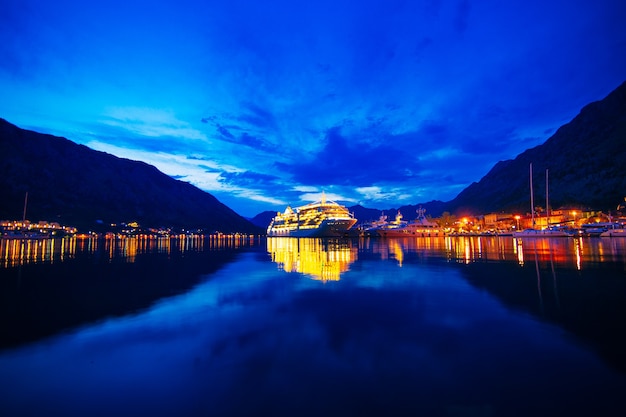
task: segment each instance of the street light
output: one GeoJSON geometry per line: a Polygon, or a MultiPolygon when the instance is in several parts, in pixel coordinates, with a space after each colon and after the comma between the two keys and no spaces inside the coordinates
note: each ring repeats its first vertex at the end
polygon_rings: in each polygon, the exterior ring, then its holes
{"type": "Polygon", "coordinates": [[[516,230],[519,230],[519,225],[520,215],[516,215],[514,218],[516,219],[516,225],[517,223],[516,230]]]}

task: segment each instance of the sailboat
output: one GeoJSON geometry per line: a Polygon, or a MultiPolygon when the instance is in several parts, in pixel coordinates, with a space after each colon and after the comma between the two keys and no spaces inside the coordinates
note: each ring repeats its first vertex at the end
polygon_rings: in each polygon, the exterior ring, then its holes
{"type": "Polygon", "coordinates": [[[512,236],[517,237],[568,237],[571,235],[566,232],[557,228],[551,227],[549,223],[550,214],[549,210],[548,189],[548,169],[546,169],[546,224],[548,226],[544,229],[539,229],[535,228],[535,219],[534,200],[532,167],[532,163],[530,163],[530,191],[532,228],[514,232],[512,236]]]}
{"type": "Polygon", "coordinates": [[[2,232],[0,230],[0,238],[11,239],[33,239],[42,238],[46,236],[38,233],[31,233],[26,225],[26,213],[28,198],[28,192],[26,192],[24,202],[23,214],[21,223],[19,228],[2,232]]]}

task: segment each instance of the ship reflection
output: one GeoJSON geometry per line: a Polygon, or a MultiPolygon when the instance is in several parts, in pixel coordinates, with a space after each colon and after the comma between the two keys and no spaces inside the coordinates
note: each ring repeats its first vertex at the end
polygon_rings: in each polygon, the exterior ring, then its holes
{"type": "Polygon", "coordinates": [[[357,259],[358,248],[351,240],[312,238],[293,238],[267,237],[267,250],[270,254],[272,261],[278,264],[279,268],[287,272],[296,272],[304,274],[313,279],[323,281],[338,281],[343,273],[349,270],[349,266],[357,259]]]}

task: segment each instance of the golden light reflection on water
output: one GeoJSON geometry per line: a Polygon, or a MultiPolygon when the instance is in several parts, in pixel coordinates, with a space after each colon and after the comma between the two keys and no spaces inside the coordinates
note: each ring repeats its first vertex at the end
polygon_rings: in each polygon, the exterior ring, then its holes
{"type": "Polygon", "coordinates": [[[327,281],[338,281],[342,273],[348,271],[350,264],[357,260],[358,248],[351,240],[308,238],[293,238],[267,237],[267,250],[270,254],[272,261],[278,264],[279,268],[287,272],[296,272],[304,274],[316,280],[327,281]]]}
{"type": "Polygon", "coordinates": [[[396,261],[399,267],[402,267],[407,253],[419,251],[422,255],[427,256],[430,254],[446,251],[445,241],[443,237],[413,237],[393,238],[385,239],[364,237],[359,240],[359,247],[379,255],[382,260],[391,259],[396,261]]]}
{"type": "Polygon", "coordinates": [[[169,255],[174,251],[180,253],[188,251],[200,251],[208,249],[227,248],[236,248],[253,244],[255,237],[235,235],[180,235],[165,237],[143,235],[137,236],[82,237],[49,238],[31,239],[0,239],[0,266],[5,268],[29,264],[46,263],[51,264],[73,258],[78,254],[84,254],[105,253],[110,262],[115,259],[130,263],[135,262],[137,255],[148,253],[161,253],[169,255]]]}
{"type": "MultiPolygon", "coordinates": [[[[273,261],[279,263],[284,270],[304,273],[320,280],[337,280],[357,260],[359,251],[368,251],[379,255],[382,260],[394,260],[400,268],[405,264],[409,252],[421,257],[445,257],[448,261],[466,264],[481,261],[512,261],[522,266],[527,262],[543,262],[581,270],[591,263],[618,261],[624,262],[626,258],[626,238],[554,238],[518,239],[511,237],[483,236],[460,236],[456,237],[414,237],[387,239],[365,237],[353,240],[308,238],[267,238],[267,249],[273,261]]],[[[258,237],[231,235],[185,235],[165,237],[143,236],[132,237],[116,236],[104,238],[78,237],[32,239],[0,239],[0,266],[4,268],[28,264],[62,262],[79,254],[96,254],[107,257],[109,261],[135,262],[137,256],[146,253],[172,254],[221,248],[236,248],[253,245],[258,237]]]]}
{"type": "Polygon", "coordinates": [[[625,262],[626,258],[626,239],[620,238],[553,238],[517,239],[512,237],[484,236],[457,236],[453,237],[419,237],[392,239],[362,239],[359,243],[360,249],[368,249],[381,255],[381,259],[395,259],[401,268],[409,252],[418,253],[420,257],[444,257],[451,262],[468,264],[474,262],[496,261],[515,262],[523,266],[527,260],[572,268],[581,269],[590,263],[617,261],[625,262]]]}

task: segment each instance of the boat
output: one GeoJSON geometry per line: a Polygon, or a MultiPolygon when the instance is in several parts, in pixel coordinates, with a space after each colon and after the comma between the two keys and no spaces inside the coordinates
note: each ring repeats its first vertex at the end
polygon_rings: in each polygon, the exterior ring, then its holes
{"type": "Polygon", "coordinates": [[[4,229],[4,226],[0,232],[0,238],[5,239],[29,239],[27,240],[36,239],[42,239],[49,236],[48,235],[35,230],[30,230],[30,226],[26,226],[27,223],[26,218],[26,214],[28,198],[28,192],[26,192],[25,195],[23,213],[21,223],[19,223],[19,227],[15,226],[11,226],[11,228],[4,229]]]}
{"type": "Polygon", "coordinates": [[[289,205],[283,213],[277,213],[268,226],[267,231],[267,236],[294,237],[339,237],[344,236],[347,232],[357,221],[353,214],[344,206],[332,201],[326,200],[324,193],[321,200],[316,202],[297,207],[293,210],[289,205]]]}
{"type": "Polygon", "coordinates": [[[547,227],[543,229],[535,229],[535,219],[534,215],[535,211],[534,204],[534,197],[532,177],[532,162],[530,165],[530,193],[531,209],[532,227],[527,229],[514,232],[512,237],[529,238],[562,237],[567,237],[572,236],[572,234],[561,228],[554,226],[550,226],[549,222],[550,216],[548,196],[548,171],[546,168],[546,221],[547,227]]]}
{"type": "Polygon", "coordinates": [[[427,220],[424,214],[426,210],[420,207],[417,211],[418,216],[415,220],[408,222],[402,220],[402,215],[399,210],[394,221],[379,226],[372,230],[382,237],[415,237],[438,236],[442,233],[438,225],[427,220]]]}
{"type": "Polygon", "coordinates": [[[381,227],[382,227],[388,223],[386,215],[382,212],[378,220],[374,221],[369,221],[360,223],[357,227],[359,232],[359,236],[366,237],[377,236],[376,230],[381,227]]]}
{"type": "Polygon", "coordinates": [[[615,223],[609,222],[594,222],[590,223],[582,224],[579,230],[580,234],[587,237],[596,237],[601,236],[601,234],[605,232],[615,228],[615,223]]]}
{"type": "Polygon", "coordinates": [[[609,229],[599,234],[600,237],[626,237],[626,229],[622,228],[616,228],[612,229],[609,229]]]}
{"type": "Polygon", "coordinates": [[[554,228],[550,228],[542,229],[533,229],[531,228],[519,231],[514,232],[513,235],[515,237],[533,237],[537,238],[550,237],[568,237],[572,235],[566,231],[558,228],[554,228]]]}
{"type": "Polygon", "coordinates": [[[610,221],[608,225],[604,231],[599,234],[600,237],[626,237],[626,229],[623,224],[617,223],[610,221]]]}

